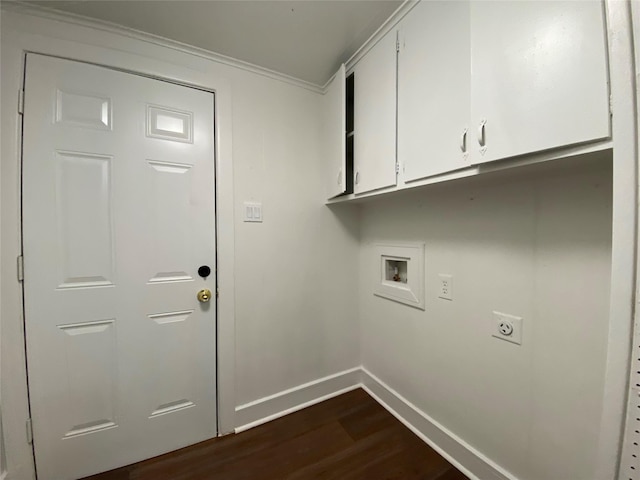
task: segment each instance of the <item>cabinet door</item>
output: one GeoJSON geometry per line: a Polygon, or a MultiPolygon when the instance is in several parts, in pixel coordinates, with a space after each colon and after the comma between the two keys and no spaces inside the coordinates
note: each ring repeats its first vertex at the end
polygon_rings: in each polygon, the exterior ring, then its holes
{"type": "Polygon", "coordinates": [[[593,0],[567,1],[471,1],[472,97],[472,117],[474,132],[474,163],[480,163],[563,146],[588,142],[610,137],[610,129],[606,42],[602,2],[593,0]]]}
{"type": "Polygon", "coordinates": [[[470,5],[468,1],[422,1],[408,13],[399,26],[400,49],[398,56],[398,160],[403,170],[403,177],[406,182],[469,166],[467,150],[470,145],[466,132],[470,116],[470,44],[469,13],[470,5]]]}
{"type": "Polygon", "coordinates": [[[326,177],[327,197],[332,198],[345,193],[346,189],[346,102],[345,69],[344,63],[335,75],[328,87],[323,99],[324,115],[324,133],[326,177]]]}
{"type": "Polygon", "coordinates": [[[383,37],[357,64],[354,69],[354,139],[355,193],[360,193],[396,185],[396,141],[396,31],[392,30],[383,37]]]}

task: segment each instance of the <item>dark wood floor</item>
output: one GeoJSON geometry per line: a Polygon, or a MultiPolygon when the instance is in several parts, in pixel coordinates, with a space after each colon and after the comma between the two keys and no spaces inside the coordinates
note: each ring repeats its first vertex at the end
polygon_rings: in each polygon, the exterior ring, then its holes
{"type": "Polygon", "coordinates": [[[468,480],[463,475],[392,416],[365,392],[359,389],[236,435],[230,435],[205,442],[136,464],[89,478],[93,480],[287,480],[331,479],[346,480],[468,480]]]}

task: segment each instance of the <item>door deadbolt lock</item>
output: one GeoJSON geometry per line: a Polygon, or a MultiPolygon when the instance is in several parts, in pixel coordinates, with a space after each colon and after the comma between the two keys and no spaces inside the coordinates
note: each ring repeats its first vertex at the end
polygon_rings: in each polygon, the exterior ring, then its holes
{"type": "Polygon", "coordinates": [[[198,292],[197,297],[200,302],[203,303],[209,302],[212,296],[211,290],[207,289],[203,289],[198,292]]]}
{"type": "Polygon", "coordinates": [[[206,279],[211,273],[211,269],[210,267],[206,265],[203,265],[198,268],[198,275],[206,279]]]}

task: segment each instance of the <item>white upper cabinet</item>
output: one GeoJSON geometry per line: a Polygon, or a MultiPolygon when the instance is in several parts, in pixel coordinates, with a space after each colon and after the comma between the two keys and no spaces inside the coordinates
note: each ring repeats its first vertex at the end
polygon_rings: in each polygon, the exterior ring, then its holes
{"type": "Polygon", "coordinates": [[[422,1],[399,23],[398,86],[398,160],[403,172],[404,181],[408,182],[449,171],[469,166],[468,149],[472,146],[467,130],[470,120],[470,37],[469,33],[470,5],[468,1],[422,1]]]}
{"type": "Polygon", "coordinates": [[[345,65],[343,63],[328,86],[323,99],[324,118],[323,119],[325,152],[326,180],[327,189],[326,194],[329,199],[340,195],[346,192],[346,109],[345,65]]]}
{"type": "Polygon", "coordinates": [[[354,155],[355,183],[354,190],[356,194],[396,185],[396,30],[391,30],[354,66],[354,155]]]}
{"type": "Polygon", "coordinates": [[[355,174],[353,192],[360,194],[396,186],[399,177],[401,189],[423,184],[430,177],[459,170],[461,175],[478,173],[481,169],[466,167],[572,146],[584,145],[609,139],[611,135],[609,100],[607,40],[604,4],[602,0],[424,0],[419,2],[381,39],[354,65],[354,138],[347,136],[345,164],[345,139],[331,136],[336,159],[329,175],[330,196],[351,191],[351,173],[355,174]],[[348,172],[347,185],[340,184],[340,171],[348,172]]]}
{"type": "MultiPolygon", "coordinates": [[[[604,139],[610,136],[609,101],[605,25],[602,1],[589,0],[574,1],[471,1],[471,114],[473,133],[472,163],[481,163],[554,148],[604,139]]],[[[450,43],[448,38],[443,48],[448,48],[450,43]]]]}

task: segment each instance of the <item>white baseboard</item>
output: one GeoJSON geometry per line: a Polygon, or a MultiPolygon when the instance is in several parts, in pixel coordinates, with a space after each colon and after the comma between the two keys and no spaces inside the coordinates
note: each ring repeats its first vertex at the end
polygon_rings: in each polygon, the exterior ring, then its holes
{"type": "Polygon", "coordinates": [[[431,447],[472,480],[518,480],[515,476],[501,467],[478,451],[414,405],[370,372],[365,367],[356,367],[278,393],[237,407],[236,412],[236,434],[358,388],[362,388],[381,405],[431,447]]]}
{"type": "Polygon", "coordinates": [[[236,407],[236,416],[235,423],[239,426],[234,429],[238,433],[334,397],[353,390],[360,387],[361,367],[356,367],[326,377],[315,380],[293,388],[236,407]]]}
{"type": "Polygon", "coordinates": [[[515,476],[498,465],[458,437],[446,428],[414,405],[363,367],[361,373],[362,388],[387,410],[425,442],[472,480],[518,480],[515,476]]]}

